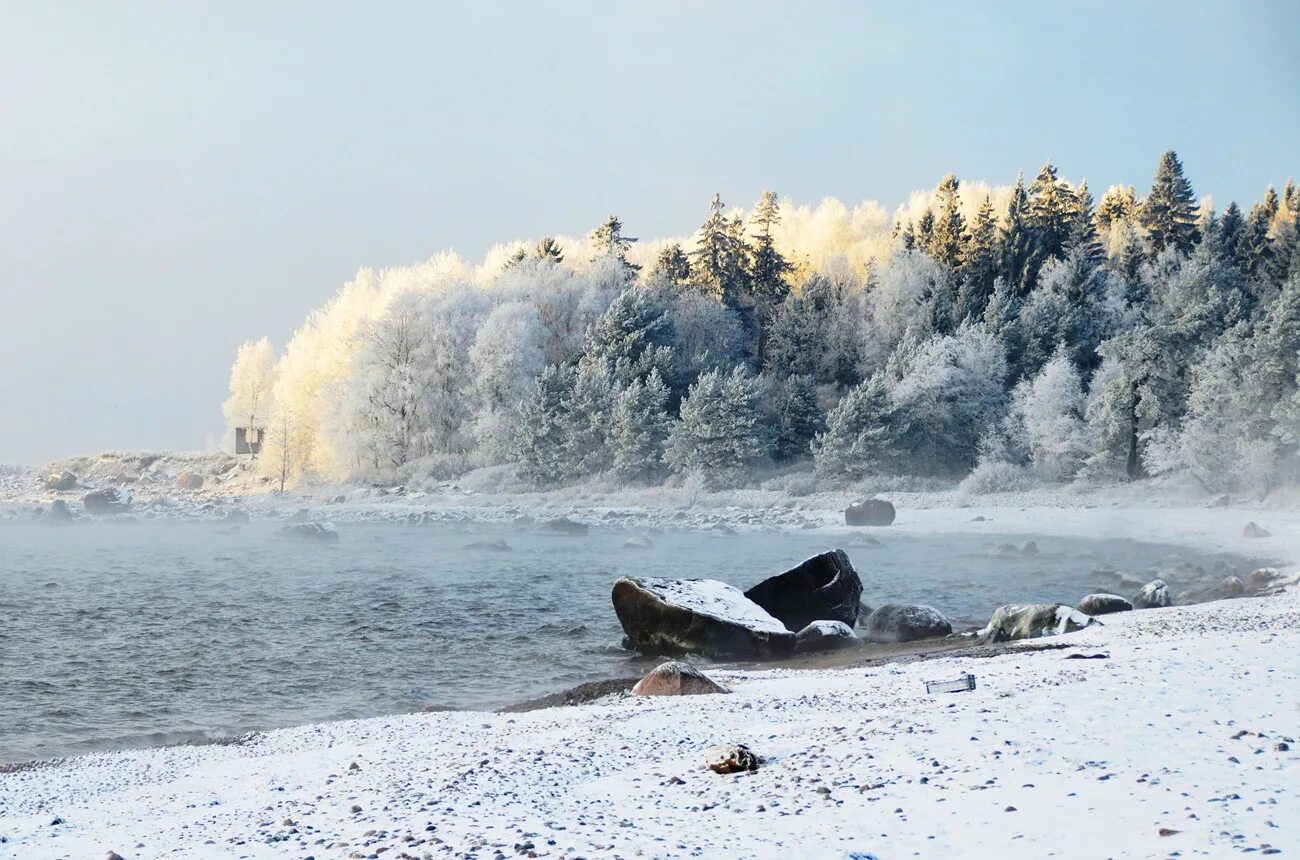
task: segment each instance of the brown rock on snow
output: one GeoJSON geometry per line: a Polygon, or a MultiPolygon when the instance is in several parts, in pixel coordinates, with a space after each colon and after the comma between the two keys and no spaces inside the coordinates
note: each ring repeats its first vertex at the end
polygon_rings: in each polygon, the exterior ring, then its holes
{"type": "Polygon", "coordinates": [[[708,752],[706,758],[708,766],[714,772],[720,774],[730,774],[756,771],[759,763],[758,757],[746,746],[742,744],[717,746],[708,752]]]}
{"type": "Polygon", "coordinates": [[[647,673],[632,689],[632,694],[642,696],[689,695],[728,693],[727,689],[713,681],[689,663],[681,661],[670,661],[664,663],[647,673]]]}

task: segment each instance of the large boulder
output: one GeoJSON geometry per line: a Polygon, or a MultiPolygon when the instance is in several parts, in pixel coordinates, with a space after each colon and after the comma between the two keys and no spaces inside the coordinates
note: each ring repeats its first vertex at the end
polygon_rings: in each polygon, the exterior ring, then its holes
{"type": "Polygon", "coordinates": [[[680,661],[670,661],[664,663],[647,673],[632,689],[632,694],[642,696],[681,695],[691,695],[729,693],[727,689],[714,682],[693,665],[680,661]]]}
{"type": "Polygon", "coordinates": [[[204,477],[194,472],[186,471],[180,474],[177,479],[177,488],[186,491],[194,491],[202,489],[204,485],[204,477]]]}
{"type": "Polygon", "coordinates": [[[129,508],[129,493],[114,487],[90,492],[83,497],[83,507],[87,513],[98,515],[112,515],[124,512],[129,508]]]}
{"type": "Polygon", "coordinates": [[[1029,604],[1025,605],[1004,605],[995,610],[987,626],[979,633],[977,643],[985,644],[1022,640],[1063,634],[1076,631],[1100,622],[1068,606],[1056,604],[1029,604]]]}
{"type": "Polygon", "coordinates": [[[1094,593],[1083,598],[1078,605],[1077,610],[1087,616],[1096,616],[1132,610],[1134,608],[1131,602],[1114,594],[1104,593],[1094,593]]]}
{"type": "Polygon", "coordinates": [[[1264,538],[1271,537],[1271,532],[1265,528],[1252,521],[1247,523],[1243,529],[1243,537],[1248,538],[1264,538]]]}
{"type": "Polygon", "coordinates": [[[44,489],[48,491],[68,491],[76,488],[78,480],[76,475],[68,471],[48,475],[44,482],[44,489]]]}
{"type": "Polygon", "coordinates": [[[947,636],[953,632],[951,624],[941,612],[927,605],[885,604],[873,611],[866,621],[864,638],[873,643],[901,643],[947,636]]]}
{"type": "Polygon", "coordinates": [[[649,654],[699,653],[711,657],[769,658],[787,656],[793,651],[795,636],[780,622],[734,587],[715,580],[680,580],[623,577],[614,584],[611,600],[625,634],[624,646],[649,654]]]}
{"type": "Polygon", "coordinates": [[[838,621],[821,620],[812,622],[796,634],[795,654],[807,654],[833,651],[860,646],[861,642],[848,625],[838,621]]]}
{"type": "Polygon", "coordinates": [[[548,521],[543,524],[544,528],[548,531],[560,534],[577,536],[589,534],[589,526],[585,523],[578,522],[565,517],[560,517],[555,519],[548,521]]]}
{"type": "Polygon", "coordinates": [[[887,526],[892,524],[895,518],[896,512],[892,503],[882,499],[870,499],[850,504],[844,511],[845,523],[850,526],[887,526]]]}
{"type": "Polygon", "coordinates": [[[1144,586],[1134,597],[1131,602],[1135,609],[1161,608],[1170,606],[1172,602],[1168,587],[1163,579],[1156,579],[1144,586]]]}
{"type": "Polygon", "coordinates": [[[1244,584],[1247,590],[1253,594],[1263,594],[1272,593],[1284,583],[1287,578],[1275,568],[1260,568],[1250,573],[1246,578],[1244,584]]]}
{"type": "Polygon", "coordinates": [[[283,537],[322,543],[337,543],[339,538],[337,530],[334,524],[329,522],[308,522],[306,523],[292,523],[281,528],[277,534],[283,537]]]}
{"type": "Polygon", "coordinates": [[[862,587],[860,578],[843,550],[837,549],[811,557],[792,569],[762,582],[746,591],[745,596],[779,620],[789,631],[799,631],[815,620],[837,620],[852,628],[857,623],[862,587]]]}
{"type": "Polygon", "coordinates": [[[71,523],[73,520],[73,513],[65,501],[61,499],[56,499],[50,506],[47,516],[47,521],[57,523],[71,523]]]}

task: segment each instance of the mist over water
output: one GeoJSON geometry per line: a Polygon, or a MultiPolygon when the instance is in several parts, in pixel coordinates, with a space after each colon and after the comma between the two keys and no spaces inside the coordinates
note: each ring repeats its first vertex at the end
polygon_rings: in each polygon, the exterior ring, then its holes
{"type": "Polygon", "coordinates": [[[0,763],[202,739],[261,729],[438,707],[492,708],[590,680],[635,674],[654,662],[625,653],[608,594],[618,575],[716,578],[745,588],[827,548],[845,547],[864,581],[864,600],[871,606],[900,601],[930,603],[948,614],[958,629],[984,624],[994,607],[1006,602],[1075,601],[1089,592],[1116,588],[1093,569],[1111,567],[1143,578],[1154,565],[1173,566],[1177,558],[1212,566],[1188,551],[1152,544],[1040,538],[1037,556],[998,553],[998,536],[924,538],[875,532],[879,546],[863,535],[803,533],[707,533],[682,531],[651,535],[652,549],[624,548],[629,532],[593,529],[588,537],[570,537],[489,525],[341,525],[338,545],[316,544],[278,537],[272,524],[233,526],[126,522],[82,524],[66,528],[14,525],[0,529],[0,763]],[[505,540],[511,550],[467,549],[467,543],[505,540]]]}

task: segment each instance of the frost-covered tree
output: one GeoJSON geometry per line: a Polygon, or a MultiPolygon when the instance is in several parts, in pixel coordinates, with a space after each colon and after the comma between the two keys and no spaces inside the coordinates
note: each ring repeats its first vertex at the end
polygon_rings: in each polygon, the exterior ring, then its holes
{"type": "Polygon", "coordinates": [[[901,340],[907,335],[921,335],[948,330],[955,301],[955,292],[949,270],[919,250],[892,255],[873,274],[871,289],[867,292],[868,342],[864,347],[864,364],[869,369],[880,366],[901,340]]]}
{"type": "Polygon", "coordinates": [[[749,271],[753,294],[761,306],[770,307],[781,302],[790,291],[787,281],[793,267],[776,247],[774,229],[781,221],[779,204],[775,192],[765,191],[757,203],[750,218],[753,239],[750,249],[749,271]]]}
{"type": "Polygon", "coordinates": [[[1060,348],[1044,365],[1032,380],[1024,380],[1014,389],[1012,410],[1024,432],[1023,443],[1035,471],[1048,480],[1059,481],[1072,479],[1079,471],[1088,453],[1088,440],[1084,417],[1085,401],[1080,374],[1073,360],[1066,350],[1060,348]]]}
{"type": "Polygon", "coordinates": [[[651,483],[662,479],[667,471],[664,457],[665,447],[673,422],[668,410],[670,393],[655,369],[643,380],[634,380],[614,397],[609,443],[612,450],[612,468],[616,478],[629,483],[651,483]]]}
{"type": "Polygon", "coordinates": [[[514,457],[519,461],[518,472],[522,479],[537,487],[552,486],[570,478],[577,470],[571,459],[570,434],[570,416],[577,373],[576,368],[547,365],[538,377],[533,394],[523,407],[515,442],[514,457]]]}
{"type": "Polygon", "coordinates": [[[691,272],[690,261],[679,243],[672,243],[663,249],[657,257],[651,273],[652,278],[660,278],[671,286],[680,288],[686,286],[691,280],[691,272]]]}
{"type": "Polygon", "coordinates": [[[940,182],[935,193],[937,207],[929,242],[926,250],[935,259],[955,271],[962,263],[965,223],[960,208],[959,182],[954,174],[949,173],[940,182]]]}
{"type": "Polygon", "coordinates": [[[776,396],[775,433],[773,443],[774,456],[783,462],[805,458],[810,455],[810,444],[818,432],[822,431],[824,424],[823,415],[817,397],[817,386],[813,377],[805,374],[796,374],[787,377],[778,384],[776,396]]]}
{"type": "Polygon", "coordinates": [[[871,474],[894,472],[898,464],[897,444],[907,428],[892,401],[883,373],[876,373],[859,385],[851,389],[827,415],[826,430],[816,436],[812,445],[815,473],[822,478],[834,481],[854,481],[871,474]]]}
{"type": "Polygon", "coordinates": [[[579,477],[594,474],[609,468],[611,461],[611,452],[608,444],[614,396],[614,389],[610,375],[604,364],[598,361],[585,358],[579,364],[574,381],[572,398],[567,411],[566,444],[567,449],[566,462],[570,465],[571,477],[579,477]]]}
{"type": "Polygon", "coordinates": [[[669,313],[674,333],[674,352],[678,362],[674,385],[674,400],[685,394],[684,387],[698,377],[712,370],[729,369],[745,359],[745,331],[739,315],[708,296],[695,292],[684,292],[673,297],[669,305],[669,313]]]}
{"type": "Polygon", "coordinates": [[[1030,206],[1022,175],[1018,175],[999,234],[999,275],[1018,293],[1025,293],[1031,285],[1029,265],[1034,254],[1035,241],[1034,232],[1030,223],[1030,206]]]}
{"type": "Polygon", "coordinates": [[[1031,257],[1029,280],[1049,259],[1062,257],[1079,206],[1074,192],[1069,184],[1059,178],[1056,166],[1048,163],[1044,165],[1028,190],[1028,225],[1033,237],[1033,251],[1031,257]]]}
{"type": "Polygon", "coordinates": [[[715,196],[710,206],[710,214],[698,232],[696,250],[690,255],[691,272],[714,297],[726,307],[735,309],[747,306],[750,298],[751,284],[747,263],[750,252],[743,233],[743,228],[739,219],[727,216],[719,194],[715,196]]]}
{"type": "Polygon", "coordinates": [[[676,337],[672,319],[661,296],[645,289],[631,288],[620,294],[593,325],[587,335],[585,357],[602,363],[616,386],[622,388],[646,377],[655,369],[670,387],[675,380],[676,358],[673,348],[676,337]]]}
{"type": "Polygon", "coordinates": [[[611,215],[591,233],[592,245],[599,257],[607,257],[616,260],[626,271],[629,276],[639,270],[640,266],[627,261],[627,251],[638,239],[624,236],[622,221],[615,215],[611,215]]]}
{"type": "Polygon", "coordinates": [[[1139,212],[1140,221],[1147,231],[1149,241],[1153,250],[1158,253],[1168,247],[1174,247],[1184,253],[1188,253],[1200,238],[1197,223],[1197,203],[1190,183],[1184,175],[1182,165],[1172,148],[1162,155],[1157,168],[1152,189],[1141,205],[1139,212]]]}
{"type": "Polygon", "coordinates": [[[267,338],[263,337],[259,340],[246,342],[239,347],[230,375],[229,396],[223,404],[223,413],[232,432],[237,427],[267,429],[273,405],[272,395],[276,377],[276,356],[267,338]]]}
{"type": "Polygon", "coordinates": [[[702,375],[691,387],[681,406],[680,420],[674,427],[668,443],[666,459],[678,474],[702,473],[713,486],[730,486],[741,482],[749,471],[763,460],[767,446],[758,408],[759,388],[755,379],[736,366],[729,375],[715,370],[702,375]]]}
{"type": "Polygon", "coordinates": [[[981,319],[993,290],[998,271],[997,220],[990,197],[986,194],[976,216],[969,225],[964,244],[961,268],[961,287],[959,291],[957,316],[963,321],[977,321],[981,319]]]}
{"type": "Polygon", "coordinates": [[[520,411],[530,395],[544,362],[541,326],[534,306],[521,302],[508,302],[493,309],[479,328],[469,355],[475,411],[473,432],[478,458],[486,464],[500,463],[508,459],[520,419],[520,411]]]}

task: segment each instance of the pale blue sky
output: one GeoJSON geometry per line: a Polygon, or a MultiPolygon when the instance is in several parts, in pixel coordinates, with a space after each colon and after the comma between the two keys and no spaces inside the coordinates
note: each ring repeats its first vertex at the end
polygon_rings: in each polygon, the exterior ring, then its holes
{"type": "Polygon", "coordinates": [[[0,4],[0,464],[115,448],[197,448],[218,431],[228,365],[239,342],[266,333],[277,345],[361,265],[408,264],[449,246],[474,259],[498,239],[585,231],[612,210],[635,236],[685,234],[700,221],[713,191],[745,204],[770,187],[801,201],[878,199],[891,208],[914,189],[930,187],[946,172],[1001,184],[1051,158],[1069,177],[1146,186],[1161,150],[1177,147],[1198,193],[1250,201],[1300,168],[1300,3],[1053,3],[356,3],[10,3],[0,4]]]}

